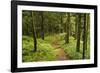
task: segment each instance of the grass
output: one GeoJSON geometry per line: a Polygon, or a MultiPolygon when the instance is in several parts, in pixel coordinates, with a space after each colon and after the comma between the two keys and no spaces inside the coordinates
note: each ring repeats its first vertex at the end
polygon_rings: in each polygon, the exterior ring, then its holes
{"type": "MultiPolygon", "coordinates": [[[[81,59],[82,59],[82,52],[83,50],[82,49],[83,45],[82,47],[83,42],[81,40],[80,47],[80,52],[76,52],[76,43],[75,45],[76,41],[73,37],[70,37],[69,42],[70,40],[69,44],[65,44],[64,37],[65,33],[63,33],[58,35],[56,34],[52,36],[47,36],[46,35],[45,40],[43,40],[40,38],[37,39],[37,52],[33,52],[34,48],[33,41],[34,41],[32,37],[27,36],[23,36],[22,41],[23,42],[22,47],[23,47],[22,52],[22,61],[25,62],[32,62],[36,61],[34,62],[41,61],[53,61],[57,60],[55,49],[52,45],[52,42],[56,40],[60,43],[60,47],[64,49],[65,53],[69,55],[70,59],[70,60],[81,59]]],[[[87,48],[88,46],[86,53],[86,59],[89,59],[90,57],[90,48],[88,43],[87,48]]]]}

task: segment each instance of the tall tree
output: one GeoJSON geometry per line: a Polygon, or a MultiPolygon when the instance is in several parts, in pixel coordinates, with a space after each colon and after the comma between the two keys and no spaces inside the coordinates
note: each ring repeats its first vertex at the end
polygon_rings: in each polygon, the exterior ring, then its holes
{"type": "Polygon", "coordinates": [[[86,51],[87,49],[87,43],[88,35],[89,23],[89,14],[86,14],[86,51]]]}
{"type": "Polygon", "coordinates": [[[66,28],[66,34],[65,39],[65,43],[69,43],[69,31],[70,19],[70,13],[67,13],[67,20],[66,25],[67,23],[66,28]]]}
{"type": "Polygon", "coordinates": [[[78,25],[77,32],[77,38],[76,51],[79,52],[80,52],[80,40],[81,28],[80,30],[81,26],[81,14],[79,12],[78,17],[78,23],[77,27],[78,25]]]}
{"type": "Polygon", "coordinates": [[[41,37],[44,41],[44,16],[42,10],[40,16],[41,14],[41,37]]]}
{"type": "Polygon", "coordinates": [[[77,39],[77,26],[78,20],[77,22],[78,18],[76,13],[75,18],[75,39],[77,39]]]}
{"type": "Polygon", "coordinates": [[[34,21],[34,12],[32,10],[31,14],[32,20],[32,31],[34,42],[34,50],[32,51],[36,52],[37,50],[37,44],[36,31],[34,21]]]}
{"type": "Polygon", "coordinates": [[[62,27],[63,23],[63,13],[61,13],[60,16],[60,21],[61,19],[60,23],[61,27],[60,26],[61,30],[60,28],[62,34],[63,31],[62,27]]]}
{"type": "Polygon", "coordinates": [[[84,26],[83,30],[84,28],[83,35],[83,58],[82,56],[83,60],[85,58],[85,54],[86,44],[86,14],[84,14],[84,26]]]}

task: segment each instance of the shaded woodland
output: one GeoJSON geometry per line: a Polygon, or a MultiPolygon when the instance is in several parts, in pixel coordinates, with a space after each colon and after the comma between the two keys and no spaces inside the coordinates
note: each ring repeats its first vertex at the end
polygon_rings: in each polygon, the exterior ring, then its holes
{"type": "Polygon", "coordinates": [[[65,60],[71,60],[86,59],[90,59],[90,14],[88,13],[80,13],[62,12],[58,12],[40,11],[33,11],[23,10],[22,13],[22,58],[23,62],[44,61],[48,61],[65,60]]]}

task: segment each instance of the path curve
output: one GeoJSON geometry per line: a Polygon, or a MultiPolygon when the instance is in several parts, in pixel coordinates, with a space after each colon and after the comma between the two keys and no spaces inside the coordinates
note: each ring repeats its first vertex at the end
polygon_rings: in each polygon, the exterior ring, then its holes
{"type": "Polygon", "coordinates": [[[57,57],[57,60],[68,60],[69,59],[68,54],[67,56],[63,48],[60,47],[59,41],[54,40],[52,43],[52,45],[55,49],[55,53],[57,57]]]}

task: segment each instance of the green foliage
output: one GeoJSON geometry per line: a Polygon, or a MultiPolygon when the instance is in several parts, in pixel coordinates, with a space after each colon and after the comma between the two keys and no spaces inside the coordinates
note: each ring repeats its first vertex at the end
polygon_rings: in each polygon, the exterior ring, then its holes
{"type": "MultiPolygon", "coordinates": [[[[83,47],[83,43],[84,42],[80,41],[80,52],[76,52],[76,41],[73,37],[70,37],[69,41],[70,40],[69,44],[65,45],[67,44],[63,44],[66,42],[63,40],[60,42],[62,49],[63,47],[67,55],[68,54],[71,60],[72,58],[73,60],[78,59],[82,59],[83,47]]],[[[89,45],[88,43],[88,49],[86,51],[86,59],[89,59],[90,57],[90,53],[89,48],[90,50],[89,45]]]]}
{"type": "MultiPolygon", "coordinates": [[[[74,59],[78,60],[76,59],[82,59],[83,47],[82,49],[83,45],[82,47],[83,42],[81,40],[80,48],[81,46],[80,51],[81,52],[76,52],[76,43],[75,45],[76,41],[73,37],[70,37],[69,41],[70,40],[69,44],[65,44],[64,37],[65,33],[62,33],[58,35],[59,34],[57,34],[45,37],[45,40],[43,40],[40,38],[36,39],[38,40],[38,46],[37,44],[38,47],[37,52],[33,52],[34,47],[33,43],[34,45],[33,40],[33,38],[32,37],[24,36],[23,37],[23,46],[22,55],[23,53],[22,58],[23,62],[31,62],[36,61],[34,62],[39,61],[53,61],[57,59],[56,55],[55,52],[56,54],[54,47],[53,48],[52,43],[54,40],[58,40],[59,44],[60,42],[60,47],[64,49],[65,53],[69,55],[70,60],[76,60],[74,59]]],[[[87,60],[88,59],[90,58],[90,52],[89,48],[90,48],[88,43],[88,47],[86,51],[86,55],[85,55],[87,60]]]]}
{"type": "Polygon", "coordinates": [[[43,61],[53,61],[57,60],[56,52],[55,51],[55,47],[51,45],[54,45],[53,42],[56,41],[61,49],[64,49],[65,53],[69,56],[69,60],[82,59],[83,53],[83,42],[84,42],[83,38],[84,26],[84,22],[86,22],[86,25],[87,27],[85,31],[86,31],[87,45],[87,50],[85,50],[85,59],[89,59],[90,57],[90,20],[89,22],[90,17],[88,13],[86,14],[87,18],[87,20],[84,20],[84,13],[80,13],[59,12],[41,11],[33,11],[23,10],[22,13],[22,33],[23,31],[22,38],[22,61],[25,62],[43,61]],[[76,45],[77,45],[80,46],[80,51],[78,52],[76,52],[76,45]],[[77,38],[80,36],[80,41],[79,39],[80,44],[78,45],[77,42],[77,38]],[[36,46],[37,46],[36,52],[32,51],[35,49],[33,48],[36,46]],[[66,43],[65,42],[66,40],[70,41],[66,43]],[[80,18],[78,18],[78,15],[80,14],[80,18]],[[37,44],[36,43],[35,43],[37,39],[37,44]],[[34,32],[33,34],[33,30],[34,28],[34,32]],[[80,27],[77,27],[79,26],[80,24],[80,27]],[[80,28],[80,31],[78,29],[80,28]],[[34,44],[36,44],[36,45],[35,45],[34,47],[34,44]],[[80,35],[78,34],[80,33],[80,35]],[[35,34],[35,38],[34,37],[35,34]]]}
{"type": "Polygon", "coordinates": [[[27,62],[38,61],[49,61],[56,60],[55,51],[53,50],[54,48],[48,43],[46,42],[48,41],[43,41],[42,39],[38,39],[38,48],[37,52],[33,52],[33,48],[34,50],[33,46],[34,48],[33,43],[32,37],[24,36],[23,37],[23,52],[22,50],[23,54],[23,59],[22,57],[23,62],[27,62]]]}

